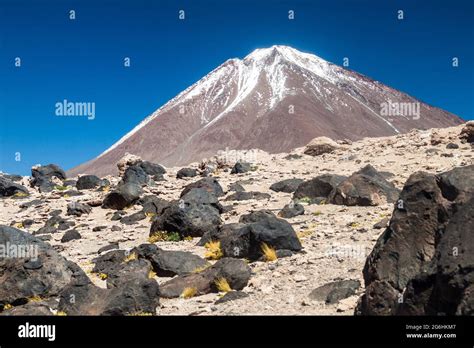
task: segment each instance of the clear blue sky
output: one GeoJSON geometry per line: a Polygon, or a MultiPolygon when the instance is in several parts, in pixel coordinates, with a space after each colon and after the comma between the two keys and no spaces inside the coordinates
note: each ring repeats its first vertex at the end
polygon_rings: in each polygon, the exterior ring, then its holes
{"type": "Polygon", "coordinates": [[[243,57],[255,49],[276,44],[289,45],[341,65],[343,57],[350,57],[350,68],[467,119],[474,118],[474,27],[474,1],[468,0],[382,0],[317,0],[297,1],[231,0],[209,1],[82,0],[78,1],[58,0],[0,0],[0,171],[28,175],[33,164],[56,163],[68,169],[98,155],[158,107],[229,58],[243,57]],[[55,103],[64,99],[96,103],[96,119],[64,117],[55,117],[55,103]],[[123,57],[131,57],[131,68],[123,68],[123,57]],[[186,10],[186,18],[183,22],[177,18],[179,9],[186,10]],[[459,57],[459,67],[455,69],[450,65],[453,56],[459,57]],[[14,66],[14,57],[22,57],[21,69],[14,66]],[[405,20],[397,20],[397,9],[404,10],[405,20]],[[287,20],[289,9],[295,10],[295,21],[287,20]],[[76,20],[69,20],[69,9],[76,10],[76,20]],[[21,161],[15,161],[16,152],[21,153],[21,161]]]}

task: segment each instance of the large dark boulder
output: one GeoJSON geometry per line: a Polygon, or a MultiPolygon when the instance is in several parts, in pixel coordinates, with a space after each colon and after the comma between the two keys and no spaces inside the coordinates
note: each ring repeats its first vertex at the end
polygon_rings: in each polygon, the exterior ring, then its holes
{"type": "Polygon", "coordinates": [[[366,166],[343,181],[332,191],[328,198],[328,202],[332,204],[352,206],[373,206],[381,204],[385,202],[395,202],[399,196],[399,191],[392,183],[387,181],[384,176],[375,170],[370,164],[366,166]]]}
{"type": "Polygon", "coordinates": [[[114,191],[110,192],[104,199],[102,204],[102,208],[107,208],[111,209],[120,210],[132,205],[138,200],[143,191],[142,190],[141,185],[132,182],[126,183],[121,182],[114,191]]]}
{"type": "Polygon", "coordinates": [[[154,163],[147,161],[142,161],[137,165],[140,167],[144,170],[145,173],[151,176],[158,176],[166,173],[166,169],[162,166],[159,164],[154,163]]]}
{"type": "Polygon", "coordinates": [[[307,181],[302,182],[296,189],[294,193],[293,198],[295,200],[309,199],[310,203],[314,203],[323,200],[321,199],[326,199],[329,195],[340,183],[344,181],[347,177],[339,175],[331,174],[323,174],[307,181]]]}
{"type": "Polygon", "coordinates": [[[231,174],[239,174],[246,173],[250,171],[252,171],[252,165],[249,163],[245,162],[241,162],[239,161],[238,163],[237,161],[231,171],[231,174]]]}
{"type": "Polygon", "coordinates": [[[12,196],[18,194],[24,195],[28,195],[28,189],[23,186],[19,184],[15,183],[10,179],[2,176],[0,176],[0,197],[5,197],[12,196]]]}
{"type": "Polygon", "coordinates": [[[250,191],[238,191],[226,197],[225,201],[241,201],[254,199],[257,200],[270,199],[271,195],[267,193],[258,192],[250,191]]]}
{"type": "Polygon", "coordinates": [[[65,288],[61,293],[58,309],[69,315],[137,315],[148,314],[155,315],[157,307],[159,303],[159,288],[157,282],[152,279],[145,279],[137,277],[127,282],[122,283],[119,287],[113,287],[109,289],[103,289],[91,284],[72,284],[65,288]]]}
{"type": "Polygon", "coordinates": [[[283,208],[278,214],[279,217],[286,218],[286,219],[295,217],[304,214],[304,208],[301,204],[292,202],[283,207],[283,208]]]}
{"type": "Polygon", "coordinates": [[[270,189],[276,192],[280,192],[291,193],[295,192],[299,185],[303,183],[305,181],[302,179],[293,178],[291,179],[286,179],[275,183],[270,186],[270,189]]]}
{"type": "Polygon", "coordinates": [[[171,277],[177,275],[182,275],[192,273],[199,269],[203,269],[210,266],[210,263],[204,259],[196,255],[189,252],[179,251],[171,251],[163,250],[152,244],[143,244],[131,250],[137,254],[139,258],[144,258],[151,262],[154,272],[161,277],[171,277]]]}
{"type": "Polygon", "coordinates": [[[72,215],[80,217],[81,215],[85,214],[89,214],[92,210],[92,208],[88,205],[83,203],[77,202],[72,202],[67,205],[67,215],[72,215]]]}
{"type": "Polygon", "coordinates": [[[252,260],[256,260],[263,256],[262,248],[263,242],[276,250],[284,249],[283,250],[299,251],[303,248],[292,226],[285,220],[279,219],[270,211],[262,210],[241,216],[239,223],[222,225],[219,230],[212,233],[206,233],[198,244],[202,245],[211,240],[220,241],[221,248],[224,256],[239,258],[248,258],[252,260]]]}
{"type": "Polygon", "coordinates": [[[46,299],[56,296],[72,281],[84,281],[87,277],[78,266],[62,257],[50,246],[30,234],[11,227],[0,225],[0,309],[9,304],[16,306],[27,302],[29,298],[36,296],[46,299]]]}
{"type": "Polygon", "coordinates": [[[66,173],[58,166],[54,164],[49,164],[44,166],[38,166],[32,167],[31,174],[32,172],[32,178],[30,182],[32,187],[38,187],[40,192],[47,192],[52,191],[54,187],[53,178],[56,178],[60,180],[66,180],[66,173]]]}
{"type": "Polygon", "coordinates": [[[140,186],[141,186],[145,185],[149,183],[149,176],[144,170],[141,166],[137,165],[133,166],[131,166],[126,169],[122,177],[122,178],[121,182],[125,184],[134,184],[140,186]]]}
{"type": "Polygon", "coordinates": [[[367,260],[363,271],[366,291],[360,300],[356,313],[372,315],[407,314],[453,314],[464,311],[465,306],[469,307],[468,302],[464,300],[473,279],[472,270],[472,235],[473,187],[474,165],[464,167],[460,167],[445,173],[435,175],[419,172],[412,174],[406,183],[397,202],[388,227],[379,238],[367,260]]]}
{"type": "Polygon", "coordinates": [[[92,189],[101,186],[102,180],[98,177],[94,175],[86,175],[79,177],[76,183],[76,188],[79,190],[92,189]]]}
{"type": "Polygon", "coordinates": [[[176,277],[162,285],[160,289],[161,296],[165,298],[175,298],[180,296],[186,288],[192,288],[196,290],[196,296],[219,291],[216,285],[216,280],[225,279],[233,290],[241,290],[247,285],[251,275],[251,271],[248,265],[242,260],[231,258],[223,258],[210,267],[200,272],[176,277]]]}
{"type": "Polygon", "coordinates": [[[219,210],[210,204],[205,204],[187,203],[182,201],[181,203],[174,203],[163,211],[163,213],[155,218],[152,223],[150,231],[150,236],[162,231],[167,232],[177,232],[182,238],[187,237],[200,237],[206,232],[216,230],[221,223],[221,220],[219,210]]]}
{"type": "Polygon", "coordinates": [[[197,181],[186,186],[183,190],[180,195],[181,198],[191,190],[195,188],[202,188],[217,197],[220,197],[224,195],[224,192],[221,186],[218,181],[214,178],[210,177],[206,177],[197,181]]]}
{"type": "Polygon", "coordinates": [[[182,169],[178,170],[176,177],[179,179],[187,178],[190,177],[194,177],[198,175],[198,171],[196,169],[190,168],[180,168],[182,169]]]}

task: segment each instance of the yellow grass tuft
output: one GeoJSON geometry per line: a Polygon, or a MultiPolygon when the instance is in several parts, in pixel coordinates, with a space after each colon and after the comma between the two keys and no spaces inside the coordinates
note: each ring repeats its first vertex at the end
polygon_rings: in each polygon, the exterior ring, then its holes
{"type": "Polygon", "coordinates": [[[67,316],[67,313],[63,311],[57,311],[55,315],[58,316],[67,316]]]}
{"type": "Polygon", "coordinates": [[[40,296],[36,295],[31,297],[30,297],[27,299],[29,303],[30,302],[39,302],[43,300],[40,296]]]}
{"type": "Polygon", "coordinates": [[[3,310],[8,310],[14,307],[12,305],[7,303],[7,305],[6,303],[3,307],[3,310]]]}
{"type": "Polygon", "coordinates": [[[188,287],[184,289],[180,296],[181,298],[188,299],[194,297],[197,293],[197,288],[193,287],[188,287]]]}
{"type": "Polygon", "coordinates": [[[266,261],[273,261],[277,260],[277,255],[275,249],[274,249],[266,244],[267,243],[262,243],[261,248],[264,255],[266,261]]]}
{"type": "Polygon", "coordinates": [[[232,290],[229,284],[225,278],[220,278],[216,280],[215,279],[215,284],[219,292],[227,292],[225,293],[232,291],[232,290]]]}
{"type": "Polygon", "coordinates": [[[157,276],[156,272],[155,272],[152,270],[150,270],[148,274],[148,278],[151,279],[152,279],[157,276]]]}
{"type": "Polygon", "coordinates": [[[221,246],[220,241],[211,241],[207,243],[204,246],[207,250],[205,254],[205,258],[213,260],[217,260],[223,257],[223,253],[221,249],[221,246]]]}
{"type": "Polygon", "coordinates": [[[17,222],[19,223],[15,223],[14,226],[15,228],[22,229],[24,228],[24,226],[22,222],[17,222]]]}
{"type": "Polygon", "coordinates": [[[314,230],[310,229],[306,229],[296,232],[296,234],[298,238],[300,241],[301,243],[302,238],[305,238],[313,234],[314,230]]]}
{"type": "Polygon", "coordinates": [[[137,254],[133,252],[134,253],[131,253],[127,256],[125,258],[123,262],[126,263],[136,260],[138,258],[137,254]]]}
{"type": "Polygon", "coordinates": [[[17,197],[24,197],[28,196],[28,194],[23,192],[17,192],[12,196],[17,197]]]}
{"type": "Polygon", "coordinates": [[[97,276],[102,280],[106,280],[108,277],[108,275],[104,273],[99,273],[97,276]]]}

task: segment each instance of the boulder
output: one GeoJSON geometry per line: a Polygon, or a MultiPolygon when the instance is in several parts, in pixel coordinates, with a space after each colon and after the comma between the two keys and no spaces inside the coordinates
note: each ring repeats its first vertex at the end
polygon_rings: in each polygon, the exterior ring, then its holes
{"type": "Polygon", "coordinates": [[[187,178],[190,177],[194,177],[198,175],[198,173],[196,169],[190,168],[181,168],[177,173],[176,177],[179,179],[187,178]]]}
{"type": "Polygon", "coordinates": [[[107,182],[106,180],[103,180],[98,177],[94,175],[85,175],[80,177],[79,177],[76,183],[76,188],[79,190],[93,189],[102,186],[106,186],[107,182]]]}
{"type": "Polygon", "coordinates": [[[251,260],[257,260],[263,256],[262,247],[263,243],[276,250],[282,249],[283,250],[299,251],[303,248],[292,226],[285,220],[279,219],[270,211],[263,210],[253,212],[249,214],[241,216],[239,223],[223,225],[218,231],[212,233],[208,232],[198,244],[202,245],[211,240],[219,240],[224,256],[239,258],[247,258],[251,260]]]}
{"type": "Polygon", "coordinates": [[[303,183],[305,181],[302,179],[293,178],[291,179],[286,179],[275,183],[270,186],[271,191],[280,192],[291,193],[295,192],[299,185],[303,183]]]}
{"type": "Polygon", "coordinates": [[[239,161],[238,163],[237,161],[231,171],[231,174],[239,174],[246,173],[250,171],[252,171],[252,165],[249,163],[245,162],[241,162],[239,161]]]}
{"type": "Polygon", "coordinates": [[[145,173],[153,177],[154,176],[161,176],[166,173],[166,169],[162,166],[159,164],[154,163],[147,161],[142,161],[138,164],[143,170],[145,173]]]}
{"type": "Polygon", "coordinates": [[[326,284],[319,287],[313,290],[309,295],[310,298],[317,301],[322,301],[328,304],[335,304],[341,300],[354,295],[359,288],[361,284],[358,280],[338,280],[326,284]]]}
{"type": "Polygon", "coordinates": [[[27,195],[29,194],[27,188],[19,184],[14,183],[12,180],[6,177],[2,176],[0,176],[0,197],[6,197],[16,195],[27,195]]]}
{"type": "Polygon", "coordinates": [[[300,204],[291,202],[283,207],[283,208],[278,214],[279,217],[286,218],[290,218],[304,214],[304,207],[300,204]]]}
{"type": "Polygon", "coordinates": [[[104,199],[102,204],[102,208],[107,208],[111,209],[120,210],[132,205],[138,200],[143,191],[140,185],[135,183],[123,183],[123,182],[118,185],[116,189],[108,194],[104,199]]]}
{"type": "Polygon", "coordinates": [[[203,269],[210,266],[210,263],[204,259],[196,255],[189,252],[179,251],[171,251],[163,250],[152,244],[143,244],[131,250],[137,254],[139,258],[144,258],[149,261],[150,261],[154,272],[161,277],[172,277],[176,275],[183,275],[195,272],[196,270],[203,269]]]}
{"type": "Polygon", "coordinates": [[[47,192],[52,191],[55,185],[53,181],[54,177],[60,180],[65,180],[66,176],[65,172],[58,166],[54,164],[50,164],[43,166],[35,166],[31,168],[32,178],[30,182],[32,187],[38,187],[40,192],[47,192]]]}
{"type": "Polygon", "coordinates": [[[468,232],[472,223],[473,200],[474,190],[472,183],[474,172],[474,165],[457,168],[439,175],[435,175],[419,172],[412,174],[406,182],[398,200],[388,227],[379,238],[367,259],[363,271],[366,290],[359,302],[356,314],[374,315],[407,314],[454,314],[462,311],[467,302],[463,300],[469,291],[473,258],[465,257],[472,254],[472,237],[468,232]]]}
{"type": "Polygon", "coordinates": [[[196,295],[201,295],[213,292],[219,292],[215,282],[220,279],[224,278],[228,283],[232,290],[241,290],[247,285],[251,275],[251,271],[249,267],[244,261],[232,258],[223,258],[218,261],[212,266],[200,272],[176,277],[171,280],[166,282],[161,286],[160,291],[161,296],[165,298],[175,298],[180,297],[183,292],[186,288],[192,288],[196,290],[196,295]]]}
{"type": "Polygon", "coordinates": [[[158,232],[177,232],[181,238],[188,237],[200,237],[206,232],[216,230],[221,223],[221,220],[219,210],[211,204],[189,203],[182,201],[179,203],[174,203],[164,210],[162,214],[153,220],[150,231],[150,236],[152,236],[158,232]]]}
{"type": "Polygon", "coordinates": [[[474,143],[474,121],[471,120],[471,121],[466,122],[460,133],[459,138],[460,138],[462,143],[474,143]]]}
{"type": "Polygon", "coordinates": [[[197,181],[186,186],[183,190],[180,195],[180,197],[182,197],[187,193],[194,188],[202,188],[206,190],[210,193],[217,197],[220,197],[224,195],[224,192],[221,186],[218,181],[214,178],[210,177],[206,177],[197,181]]]}
{"type": "Polygon", "coordinates": [[[62,238],[61,239],[61,243],[66,243],[73,240],[79,239],[83,238],[82,237],[78,231],[74,229],[73,229],[66,231],[62,238]]]}
{"type": "Polygon", "coordinates": [[[324,199],[326,199],[333,190],[342,182],[348,178],[340,175],[330,174],[323,174],[307,181],[302,182],[296,189],[293,196],[293,200],[301,200],[305,199],[309,200],[309,203],[317,203],[324,199]]]}
{"type": "Polygon", "coordinates": [[[344,180],[332,191],[328,197],[328,202],[332,204],[352,206],[372,206],[379,205],[385,202],[393,203],[398,199],[399,191],[392,183],[387,181],[384,176],[377,172],[370,164],[358,171],[354,173],[348,178],[344,180]]]}
{"type": "Polygon", "coordinates": [[[256,192],[250,191],[238,191],[226,197],[225,201],[241,201],[254,199],[257,200],[270,199],[271,195],[267,193],[256,192]]]}
{"type": "Polygon", "coordinates": [[[306,146],[304,150],[304,154],[312,156],[318,156],[326,153],[330,153],[334,151],[340,147],[336,142],[329,138],[325,137],[319,137],[314,139],[307,145],[306,146]]]}
{"type": "Polygon", "coordinates": [[[28,233],[12,227],[0,225],[0,309],[7,304],[17,305],[26,303],[30,297],[38,296],[44,299],[51,298],[58,295],[71,281],[84,280],[88,278],[80,268],[60,255],[49,245],[28,233]]]}
{"type": "Polygon", "coordinates": [[[148,314],[155,315],[157,307],[159,303],[159,288],[157,282],[152,279],[133,278],[135,279],[121,284],[121,286],[108,289],[103,289],[91,284],[72,284],[65,288],[61,293],[58,309],[70,316],[75,315],[136,315],[148,314]]]}
{"type": "Polygon", "coordinates": [[[89,214],[92,210],[92,209],[89,205],[82,203],[76,202],[72,202],[67,205],[67,215],[72,215],[80,217],[81,215],[85,214],[89,214]]]}

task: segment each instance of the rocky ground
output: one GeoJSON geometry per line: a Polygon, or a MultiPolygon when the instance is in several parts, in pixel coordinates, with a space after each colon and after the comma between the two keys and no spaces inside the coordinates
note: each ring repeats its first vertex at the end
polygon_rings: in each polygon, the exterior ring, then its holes
{"type": "MultiPolygon", "coordinates": [[[[290,153],[272,155],[261,151],[229,153],[206,162],[191,164],[188,171],[181,168],[166,168],[165,174],[156,168],[142,168],[150,175],[142,181],[133,177],[141,186],[140,197],[155,196],[178,205],[189,202],[180,195],[186,186],[199,180],[206,174],[218,181],[224,193],[205,198],[206,204],[217,207],[223,225],[239,222],[243,215],[264,209],[287,221],[292,226],[282,225],[290,237],[293,229],[302,245],[301,250],[278,250],[280,256],[272,262],[251,254],[241,257],[252,271],[234,300],[221,302],[224,292],[203,290],[194,295],[171,298],[160,297],[156,311],[157,315],[353,315],[359,298],[364,292],[363,268],[369,254],[391,218],[398,194],[411,174],[420,171],[436,174],[473,164],[472,134],[461,134],[466,125],[456,127],[413,132],[396,136],[335,143],[326,139],[317,139],[306,147],[297,149],[290,153]],[[324,186],[316,183],[299,184],[325,174],[345,176],[330,186],[337,189],[325,194],[312,192],[324,186]],[[340,186],[341,181],[364,168],[367,172],[376,169],[379,186],[375,188],[362,177],[340,186]],[[271,185],[286,179],[302,179],[293,181],[281,192],[270,189],[271,185]],[[368,185],[368,190],[351,197],[351,185],[368,185]],[[283,207],[289,204],[288,213],[280,213],[283,207]],[[304,213],[291,217],[302,208],[304,213]],[[233,167],[238,159],[242,164],[233,167]]],[[[52,168],[48,174],[39,169],[33,178],[6,177],[7,183],[0,183],[5,197],[0,200],[0,225],[7,225],[29,233],[46,242],[63,257],[77,264],[97,287],[105,289],[110,278],[95,270],[96,258],[107,253],[103,248],[130,250],[150,241],[163,250],[190,252],[204,259],[209,249],[199,243],[203,230],[189,227],[179,241],[150,239],[150,232],[162,231],[174,236],[170,221],[160,217],[161,210],[144,211],[144,204],[123,204],[110,193],[127,184],[123,177],[107,177],[97,182],[91,180],[78,185],[77,178],[62,178],[63,173],[51,174],[60,168],[52,168]],[[54,215],[61,218],[51,220],[54,215]]],[[[166,293],[173,284],[169,281],[183,276],[155,274],[150,275],[166,293]]],[[[121,164],[121,172],[126,176],[126,169],[141,162],[130,156],[121,164]]],[[[23,303],[3,300],[4,314],[23,303]]],[[[328,175],[328,181],[338,179],[328,175]]],[[[175,219],[174,224],[186,223],[175,219]]],[[[219,261],[210,259],[211,265],[219,261]]],[[[57,305],[48,303],[52,309],[57,305]]],[[[180,239],[167,237],[160,239],[180,239]]]]}

